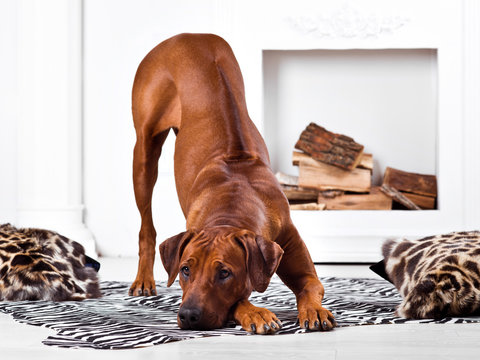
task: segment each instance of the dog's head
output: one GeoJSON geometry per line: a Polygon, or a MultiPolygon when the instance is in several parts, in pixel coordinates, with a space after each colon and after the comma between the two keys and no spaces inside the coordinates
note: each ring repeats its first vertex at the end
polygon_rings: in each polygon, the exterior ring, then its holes
{"type": "Polygon", "coordinates": [[[161,259],[169,277],[167,287],[173,283],[178,274],[181,287],[183,291],[182,301],[177,318],[177,322],[182,329],[211,329],[223,327],[229,319],[233,307],[239,300],[247,299],[253,290],[263,292],[267,287],[280,262],[283,252],[279,245],[247,230],[233,230],[227,228],[197,232],[187,232],[181,233],[164,241],[160,246],[161,259]]]}

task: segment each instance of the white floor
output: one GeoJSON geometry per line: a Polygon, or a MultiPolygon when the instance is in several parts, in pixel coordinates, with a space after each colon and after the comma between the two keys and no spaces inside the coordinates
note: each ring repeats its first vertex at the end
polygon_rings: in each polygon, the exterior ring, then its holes
{"type": "MultiPolygon", "coordinates": [[[[178,359],[259,359],[312,358],[325,360],[336,359],[418,359],[480,359],[479,350],[480,324],[421,325],[417,324],[361,326],[357,327],[339,328],[327,333],[313,333],[297,335],[228,337],[203,338],[178,342],[140,349],[111,351],[105,350],[60,349],[42,345],[41,341],[54,332],[48,329],[15,323],[8,315],[0,314],[0,359],[4,360],[29,358],[37,360],[48,359],[88,360],[97,359],[108,360],[165,358],[169,360],[178,359]]],[[[135,275],[136,267],[136,259],[100,259],[102,266],[100,273],[102,280],[120,280],[131,281],[135,275]]],[[[332,266],[318,266],[318,276],[376,277],[366,266],[332,266]]],[[[158,281],[166,278],[163,270],[158,263],[156,272],[158,281]]]]}

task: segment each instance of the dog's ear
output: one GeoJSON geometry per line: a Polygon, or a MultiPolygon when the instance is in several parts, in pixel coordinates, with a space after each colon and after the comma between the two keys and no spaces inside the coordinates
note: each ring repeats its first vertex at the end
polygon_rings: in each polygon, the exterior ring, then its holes
{"type": "Polygon", "coordinates": [[[246,261],[249,277],[255,291],[262,292],[266,290],[271,278],[276,271],[280,263],[283,253],[282,248],[275,242],[267,240],[260,236],[257,236],[253,233],[249,231],[245,231],[236,236],[237,241],[242,245],[246,253],[246,261]]]}
{"type": "Polygon", "coordinates": [[[167,287],[171,286],[173,282],[174,282],[179,270],[179,262],[184,250],[186,246],[193,236],[193,233],[186,231],[174,236],[167,239],[160,244],[159,249],[160,254],[163,265],[168,274],[168,278],[167,287]]]}

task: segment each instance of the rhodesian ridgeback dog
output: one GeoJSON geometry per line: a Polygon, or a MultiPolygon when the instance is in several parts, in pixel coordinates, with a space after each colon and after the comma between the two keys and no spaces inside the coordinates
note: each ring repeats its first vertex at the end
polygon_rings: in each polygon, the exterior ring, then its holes
{"type": "Polygon", "coordinates": [[[168,274],[168,286],[172,285],[178,274],[183,296],[177,319],[179,327],[183,329],[207,329],[220,328],[233,319],[246,330],[258,334],[274,333],[281,327],[281,323],[274,313],[251,304],[248,299],[252,291],[265,292],[273,273],[277,273],[281,279],[296,295],[299,321],[301,326],[310,330],[330,330],[337,325],[331,312],[322,307],[324,289],[317,276],[312,260],[306,247],[290,218],[288,202],[269,165],[269,157],[265,143],[248,115],[241,72],[230,46],[220,37],[208,34],[181,34],[160,43],[142,61],[135,76],[132,98],[132,109],[137,138],[134,150],[133,173],[135,196],[141,219],[138,274],[130,290],[130,295],[143,296],[156,294],[153,272],[156,233],[153,222],[151,202],[162,146],[170,130],[176,134],[174,165],[177,193],[182,210],[186,218],[186,231],[163,241],[159,249],[163,264],[168,274]]]}

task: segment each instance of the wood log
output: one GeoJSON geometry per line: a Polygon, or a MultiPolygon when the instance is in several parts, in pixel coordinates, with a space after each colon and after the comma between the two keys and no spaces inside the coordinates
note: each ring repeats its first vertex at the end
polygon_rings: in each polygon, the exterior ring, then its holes
{"type": "Polygon", "coordinates": [[[436,208],[435,202],[435,198],[427,196],[409,193],[405,192],[401,192],[402,194],[422,209],[427,210],[436,208]]]}
{"type": "Polygon", "coordinates": [[[393,199],[409,209],[414,210],[420,210],[422,209],[406,197],[400,192],[396,189],[384,183],[381,187],[381,191],[393,199]]]}
{"type": "Polygon", "coordinates": [[[371,185],[371,172],[367,169],[356,168],[351,171],[345,170],[335,166],[326,164],[322,162],[314,160],[309,155],[297,152],[293,152],[293,161],[299,165],[299,185],[300,187],[317,189],[321,191],[330,190],[339,190],[364,193],[370,191],[371,185]]]}
{"type": "Polygon", "coordinates": [[[334,198],[338,196],[344,195],[345,192],[340,190],[327,190],[319,193],[323,198],[327,198],[330,199],[334,198]]]}
{"type": "Polygon", "coordinates": [[[368,194],[346,194],[332,198],[326,198],[320,193],[317,202],[326,204],[326,210],[391,210],[392,206],[392,199],[388,196],[382,193],[379,189],[379,187],[373,187],[371,192],[368,194]]]}
{"type": "Polygon", "coordinates": [[[313,159],[312,157],[304,153],[300,152],[294,151],[292,155],[292,164],[295,166],[299,166],[300,164],[301,163],[305,165],[312,166],[321,166],[323,163],[313,159]]]}
{"type": "Polygon", "coordinates": [[[355,142],[352,138],[344,135],[333,133],[314,123],[310,123],[307,127],[301,134],[299,139],[295,145],[296,149],[301,150],[316,160],[345,169],[350,170],[354,169],[359,164],[363,152],[364,146],[355,142]]]}
{"type": "MultiPolygon", "coordinates": [[[[318,160],[314,160],[310,155],[300,152],[298,152],[294,151],[293,154],[292,163],[294,166],[298,166],[300,161],[307,162],[311,164],[316,164],[318,160]]],[[[367,154],[363,153],[360,162],[357,167],[359,168],[368,169],[373,172],[373,155],[371,154],[367,154]]]]}
{"type": "Polygon", "coordinates": [[[298,186],[298,176],[291,175],[280,172],[276,172],[275,176],[281,185],[296,186],[298,186]]]}
{"type": "MultiPolygon", "coordinates": [[[[339,190],[363,193],[365,192],[369,192],[371,187],[371,178],[370,171],[365,169],[356,169],[349,173],[345,173],[335,172],[330,169],[323,169],[320,167],[314,167],[302,164],[300,164],[299,171],[299,184],[301,187],[318,189],[322,191],[327,190],[339,190]]],[[[331,165],[323,164],[327,167],[332,167],[331,165]]]]}
{"type": "Polygon", "coordinates": [[[388,167],[387,166],[384,177],[383,183],[399,191],[404,192],[433,197],[437,197],[437,183],[436,176],[432,175],[426,175],[407,172],[388,167]]]}
{"type": "Polygon", "coordinates": [[[370,169],[368,170],[373,171],[373,155],[371,154],[367,154],[363,153],[360,162],[358,165],[359,168],[370,169]]]}
{"type": "Polygon", "coordinates": [[[290,209],[293,210],[325,210],[325,204],[311,203],[308,203],[304,204],[294,204],[290,205],[290,209]]]}
{"type": "Polygon", "coordinates": [[[318,191],[313,189],[307,189],[296,186],[281,185],[283,191],[290,202],[297,201],[316,201],[318,197],[318,191]]]}

